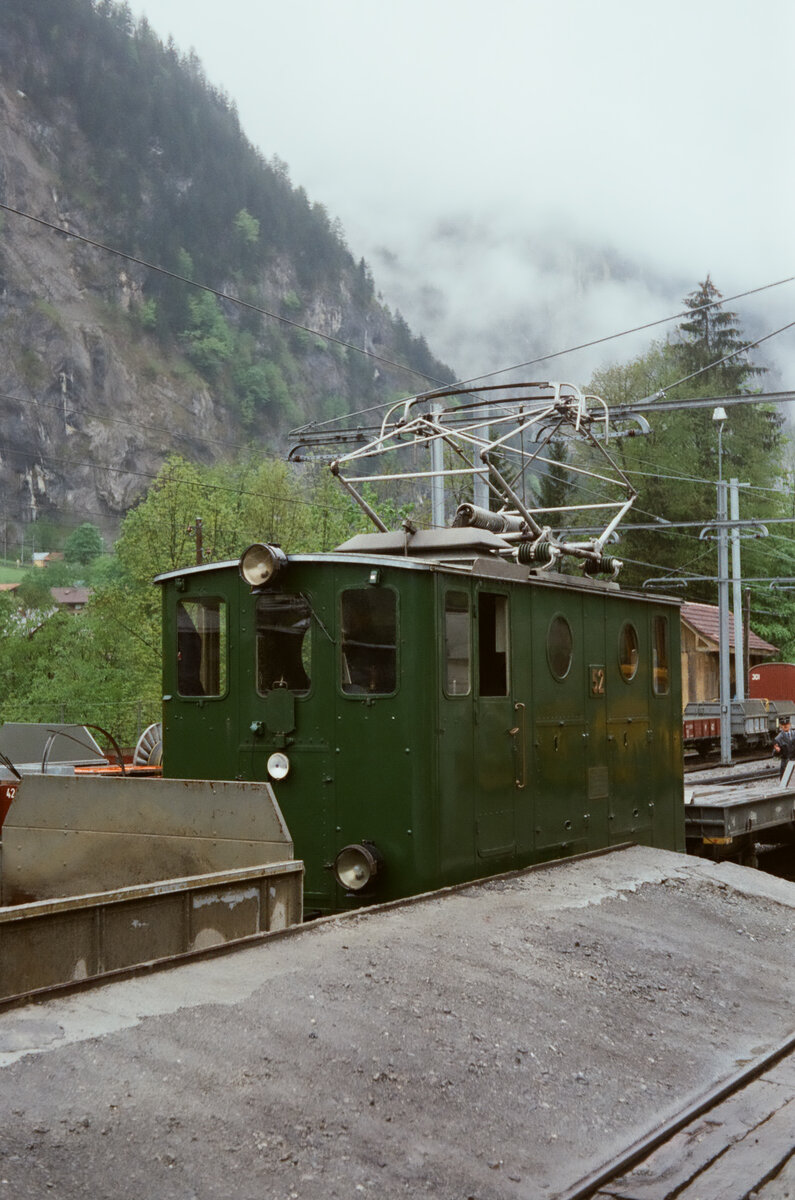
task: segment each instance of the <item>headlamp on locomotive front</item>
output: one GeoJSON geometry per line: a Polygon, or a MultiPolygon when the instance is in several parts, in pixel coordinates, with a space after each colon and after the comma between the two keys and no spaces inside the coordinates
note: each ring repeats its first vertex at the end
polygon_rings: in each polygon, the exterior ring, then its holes
{"type": "Polygon", "coordinates": [[[372,843],[364,842],[349,845],[340,850],[334,861],[333,868],[335,877],[340,886],[349,892],[362,892],[372,885],[382,868],[383,861],[380,853],[372,843]]]}
{"type": "Polygon", "coordinates": [[[286,778],[290,770],[290,762],[286,754],[282,752],[274,752],[268,757],[266,766],[268,774],[273,781],[280,781],[286,778]]]}
{"type": "Polygon", "coordinates": [[[241,578],[253,588],[263,587],[271,583],[278,573],[287,562],[287,556],[279,547],[262,543],[253,543],[243,553],[239,561],[239,569],[241,578]]]}

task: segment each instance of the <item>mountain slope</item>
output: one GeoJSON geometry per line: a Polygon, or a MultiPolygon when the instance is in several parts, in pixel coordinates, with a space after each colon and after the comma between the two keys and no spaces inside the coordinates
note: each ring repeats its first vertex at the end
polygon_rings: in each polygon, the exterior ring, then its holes
{"type": "Polygon", "coordinates": [[[243,444],[280,447],[290,426],[375,404],[425,386],[418,372],[445,381],[452,375],[378,298],[366,263],[356,262],[325,211],[292,186],[279,160],[269,163],[245,140],[230,101],[206,85],[199,62],[161,44],[144,23],[133,25],[125,6],[87,0],[7,0],[0,10],[0,202],[64,230],[117,248],[249,303],[247,309],[6,211],[0,236],[0,493],[6,516],[16,523],[44,518],[93,521],[110,530],[172,449],[204,461],[231,454],[243,444]],[[416,373],[397,371],[382,360],[404,363],[416,373]],[[373,352],[380,362],[339,343],[373,352]],[[338,340],[325,342],[300,326],[338,340]]]}

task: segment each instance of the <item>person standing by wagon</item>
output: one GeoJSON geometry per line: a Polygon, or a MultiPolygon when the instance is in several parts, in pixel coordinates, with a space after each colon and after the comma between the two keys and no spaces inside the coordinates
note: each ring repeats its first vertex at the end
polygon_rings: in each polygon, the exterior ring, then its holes
{"type": "Polygon", "coordinates": [[[779,756],[780,761],[779,780],[783,777],[788,762],[795,757],[795,734],[791,727],[791,720],[789,716],[782,716],[780,723],[780,729],[774,741],[773,748],[773,754],[779,756]]]}

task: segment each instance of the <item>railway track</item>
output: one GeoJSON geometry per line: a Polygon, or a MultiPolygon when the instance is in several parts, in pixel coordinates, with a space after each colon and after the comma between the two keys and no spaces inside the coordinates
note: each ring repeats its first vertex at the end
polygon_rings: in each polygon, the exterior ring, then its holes
{"type": "Polygon", "coordinates": [[[773,759],[769,748],[761,751],[732,754],[732,767],[725,767],[717,756],[712,761],[696,755],[689,755],[685,757],[684,771],[685,775],[702,772],[706,773],[722,769],[729,771],[740,766],[747,767],[757,764],[761,767],[766,763],[772,773],[778,770],[778,762],[773,759]]]}
{"type": "Polygon", "coordinates": [[[706,1200],[787,1200],[795,1195],[795,1034],[791,1035],[766,1055],[749,1064],[601,1168],[560,1196],[558,1200],[706,1200]]]}

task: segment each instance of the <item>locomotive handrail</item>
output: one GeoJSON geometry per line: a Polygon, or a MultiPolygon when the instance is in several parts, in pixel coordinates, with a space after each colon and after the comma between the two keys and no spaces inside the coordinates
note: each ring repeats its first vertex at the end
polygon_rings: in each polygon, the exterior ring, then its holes
{"type": "Polygon", "coordinates": [[[526,787],[527,777],[526,746],[526,705],[522,702],[516,702],[514,705],[514,711],[518,713],[521,712],[521,720],[520,725],[513,728],[509,732],[514,738],[517,734],[521,734],[521,782],[517,777],[515,780],[515,785],[520,791],[526,787]]]}

